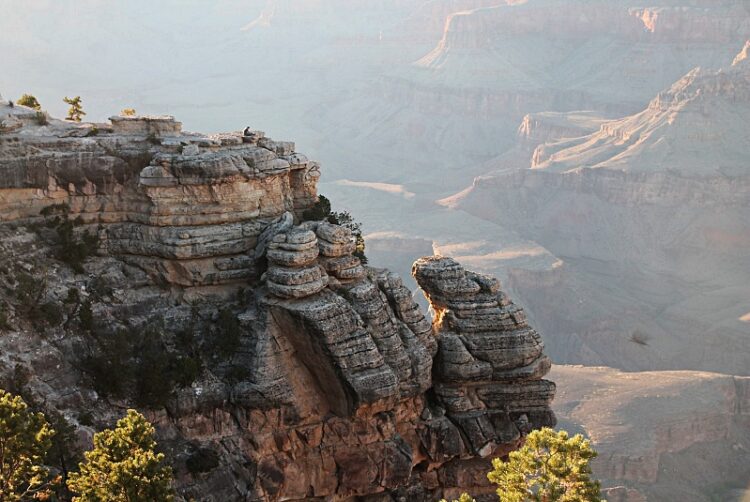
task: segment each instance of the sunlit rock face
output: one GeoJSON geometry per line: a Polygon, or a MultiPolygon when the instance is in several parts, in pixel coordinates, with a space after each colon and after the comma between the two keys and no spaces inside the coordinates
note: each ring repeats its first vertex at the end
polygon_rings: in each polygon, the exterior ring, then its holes
{"type": "Polygon", "coordinates": [[[498,447],[507,447],[517,441],[530,429],[555,425],[556,419],[549,407],[555,392],[555,384],[542,378],[551,368],[550,358],[543,354],[544,345],[540,335],[529,326],[523,310],[512,303],[501,290],[498,279],[467,271],[451,258],[433,256],[420,259],[414,265],[413,274],[426,295],[435,314],[434,326],[438,339],[438,352],[435,364],[434,385],[437,398],[446,408],[449,417],[461,426],[467,434],[472,450],[481,457],[496,454],[498,447]]]}

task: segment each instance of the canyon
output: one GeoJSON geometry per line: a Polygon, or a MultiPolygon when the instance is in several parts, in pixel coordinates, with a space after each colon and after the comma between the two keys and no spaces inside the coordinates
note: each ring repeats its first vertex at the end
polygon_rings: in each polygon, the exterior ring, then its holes
{"type": "MultiPolygon", "coordinates": [[[[393,269],[410,291],[419,287],[410,270],[417,257],[436,254],[452,257],[468,269],[500,278],[506,292],[524,306],[530,322],[543,335],[558,390],[552,405],[564,429],[586,433],[601,453],[594,472],[603,480],[608,500],[741,500],[747,487],[746,452],[750,447],[743,390],[748,366],[748,187],[746,170],[748,145],[747,57],[750,21],[747,3],[739,0],[580,1],[402,0],[375,3],[334,0],[225,1],[199,11],[140,3],[106,8],[93,1],[84,12],[60,1],[4,12],[0,49],[6,68],[23,68],[23,72],[0,72],[0,86],[6,99],[31,91],[54,116],[65,113],[59,98],[68,91],[82,94],[89,116],[100,122],[118,109],[131,105],[141,112],[177,114],[189,129],[220,131],[249,125],[292,138],[326,168],[290,166],[289,177],[301,176],[291,197],[280,188],[272,209],[256,202],[257,180],[219,188],[164,186],[163,170],[180,169],[177,179],[199,178],[183,160],[151,166],[155,183],[149,190],[165,213],[122,222],[119,211],[148,214],[148,200],[119,198],[115,202],[74,195],[71,205],[85,219],[100,211],[114,221],[108,238],[120,264],[110,271],[113,283],[148,282],[131,260],[148,261],[147,276],[186,290],[189,299],[214,298],[236,281],[254,280],[268,259],[244,256],[281,205],[298,218],[312,199],[312,185],[363,223],[370,265],[393,269]],[[200,215],[170,214],[177,195],[199,197],[200,215]],[[211,224],[210,200],[226,201],[235,225],[211,224]],[[183,233],[158,229],[160,219],[190,226],[183,233]],[[225,256],[194,254],[203,247],[232,249],[225,256]],[[70,56],[99,63],[68,71],[70,56]],[[262,224],[244,224],[248,204],[262,224]],[[44,8],[53,13],[55,26],[39,14],[44,8]],[[84,43],[86,30],[97,43],[84,43]]],[[[349,256],[325,270],[330,282],[341,269],[361,273],[349,256]]],[[[71,183],[87,192],[86,173],[53,189],[62,202],[71,183]]],[[[106,184],[120,185],[135,172],[115,161],[116,170],[106,184]]],[[[24,206],[5,198],[2,214],[19,218],[24,206]]],[[[265,183],[276,183],[266,159],[255,159],[265,183]]],[[[57,141],[107,144],[106,135],[57,141]]],[[[31,244],[42,247],[31,233],[10,238],[31,244]]],[[[429,318],[427,299],[418,293],[413,298],[429,318]]],[[[292,272],[269,279],[284,288],[292,272]]],[[[151,147],[146,138],[131,156],[151,147]]],[[[84,156],[105,147],[80,147],[84,156]]],[[[318,275],[305,264],[305,281],[318,275]]],[[[42,209],[35,201],[26,216],[42,209]]]]}

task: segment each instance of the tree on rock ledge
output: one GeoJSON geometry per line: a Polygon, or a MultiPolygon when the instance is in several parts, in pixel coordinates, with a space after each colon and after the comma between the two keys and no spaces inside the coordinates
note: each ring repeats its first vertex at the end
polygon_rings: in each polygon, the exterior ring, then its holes
{"type": "Polygon", "coordinates": [[[83,111],[81,97],[77,96],[73,98],[66,97],[62,100],[66,103],[70,105],[66,119],[77,122],[81,122],[82,118],[87,114],[83,111]]]}
{"type": "Polygon", "coordinates": [[[41,111],[41,106],[39,102],[35,96],[28,94],[23,94],[16,102],[16,104],[23,105],[38,111],[41,111]]]}
{"type": "Polygon", "coordinates": [[[164,453],[155,453],[156,444],[154,427],[139,413],[131,409],[124,418],[118,421],[117,426],[114,430],[105,430],[94,435],[94,450],[85,453],[85,461],[80,464],[80,472],[71,474],[68,483],[68,488],[77,495],[73,500],[79,502],[169,502],[173,501],[172,478],[172,469],[164,464],[164,453]]]}
{"type": "Polygon", "coordinates": [[[498,486],[497,492],[501,502],[602,502],[599,482],[591,478],[590,462],[598,454],[590,447],[590,442],[578,434],[569,439],[567,431],[555,432],[547,427],[531,432],[527,437],[524,445],[520,450],[510,453],[508,462],[497,459],[493,460],[493,469],[488,475],[489,480],[498,486]]]}

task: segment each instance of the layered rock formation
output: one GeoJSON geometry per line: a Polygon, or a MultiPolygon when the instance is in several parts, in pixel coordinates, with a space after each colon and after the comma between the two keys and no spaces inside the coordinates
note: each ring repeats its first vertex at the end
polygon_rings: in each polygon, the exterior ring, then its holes
{"type": "Polygon", "coordinates": [[[113,117],[112,125],[79,125],[52,119],[48,125],[36,124],[34,113],[5,106],[1,113],[9,114],[4,122],[23,121],[24,126],[16,136],[1,137],[0,164],[3,190],[0,211],[4,220],[34,220],[43,208],[58,203],[68,204],[71,214],[89,225],[102,225],[102,242],[107,252],[137,263],[164,282],[186,286],[247,280],[256,273],[252,251],[263,228],[288,210],[300,213],[315,202],[319,165],[294,152],[294,143],[275,142],[258,133],[255,143],[244,142],[240,133],[209,136],[181,132],[180,124],[170,117],[113,117]]]}
{"type": "MultiPolygon", "coordinates": [[[[25,274],[42,284],[39,300],[59,308],[60,317],[36,326],[14,293],[0,299],[10,310],[7,336],[0,337],[0,381],[14,385],[16,372],[35,368],[22,390],[62,414],[88,439],[91,425],[83,425],[82,408],[99,424],[115,418],[120,409],[85,368],[80,355],[109,349],[105,340],[144,331],[152,344],[127,356],[132,365],[158,353],[201,362],[189,381],[166,390],[163,403],[150,405],[149,418],[155,423],[177,473],[180,497],[207,500],[300,500],[316,498],[346,498],[430,500],[468,490],[478,494],[492,492],[485,475],[491,458],[516,449],[529,430],[556,423],[549,406],[555,385],[541,378],[550,367],[539,335],[527,325],[523,311],[508,300],[494,279],[467,272],[449,258],[421,258],[413,269],[437,316],[433,327],[397,274],[361,264],[351,229],[323,221],[301,221],[302,212],[317,200],[318,165],[295,151],[293,143],[272,141],[260,132],[205,135],[186,133],[172,117],[114,118],[110,124],[76,124],[49,119],[46,125],[24,107],[0,108],[3,129],[0,138],[0,207],[3,281],[21,289],[25,274]],[[99,238],[98,256],[89,257],[77,272],[58,261],[61,246],[51,230],[64,218],[73,224],[74,234],[95,230],[99,238]],[[214,465],[196,467],[190,459],[209,451],[214,465]],[[92,314],[87,322],[80,316],[84,303],[92,314]]],[[[166,363],[151,377],[169,379],[166,363]]]]}
{"type": "Polygon", "coordinates": [[[439,348],[435,366],[435,392],[438,399],[446,408],[449,417],[463,428],[474,452],[483,457],[497,453],[497,445],[512,445],[531,429],[555,425],[556,420],[549,408],[556,388],[553,383],[542,379],[552,366],[549,358],[543,354],[544,345],[539,334],[528,326],[523,310],[513,304],[501,290],[499,280],[467,271],[451,258],[430,257],[418,260],[414,265],[413,274],[429,300],[434,313],[439,348]]]}

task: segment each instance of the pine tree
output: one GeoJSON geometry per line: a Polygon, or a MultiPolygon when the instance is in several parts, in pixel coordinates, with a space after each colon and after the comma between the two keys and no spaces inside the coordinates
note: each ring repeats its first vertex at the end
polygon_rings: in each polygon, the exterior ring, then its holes
{"type": "Polygon", "coordinates": [[[578,434],[570,438],[565,430],[556,433],[551,429],[545,428],[530,433],[521,449],[511,453],[507,462],[497,459],[493,460],[493,469],[488,475],[489,480],[498,486],[497,492],[501,502],[601,502],[600,486],[598,481],[591,479],[590,461],[598,454],[590,447],[590,442],[578,434]]]}
{"type": "Polygon", "coordinates": [[[169,502],[173,500],[172,478],[172,469],[164,464],[164,454],[154,452],[156,445],[154,428],[140,413],[131,409],[124,418],[118,421],[115,429],[102,431],[94,435],[94,449],[85,453],[85,461],[79,465],[80,472],[71,474],[68,483],[68,487],[75,495],[74,502],[169,502]]]}
{"type": "Polygon", "coordinates": [[[51,440],[55,433],[51,428],[41,413],[32,413],[21,397],[12,395],[0,389],[0,500],[7,502],[14,502],[41,497],[49,492],[49,472],[43,465],[44,459],[52,444],[51,440]]]}
{"type": "Polygon", "coordinates": [[[81,96],[77,96],[72,98],[65,97],[63,101],[70,105],[66,119],[77,122],[81,122],[83,116],[87,114],[83,111],[82,104],[81,96]]]}

